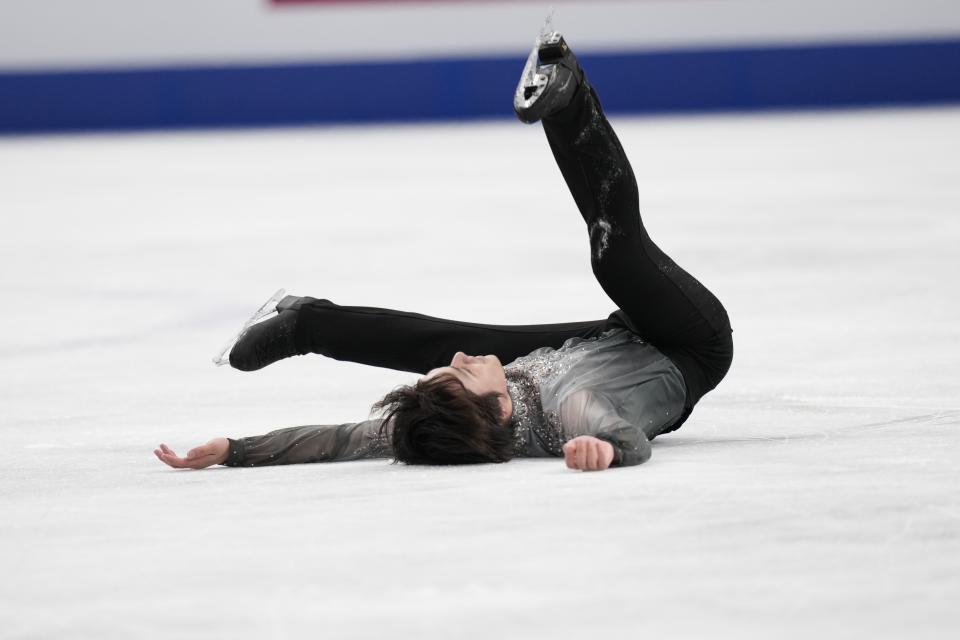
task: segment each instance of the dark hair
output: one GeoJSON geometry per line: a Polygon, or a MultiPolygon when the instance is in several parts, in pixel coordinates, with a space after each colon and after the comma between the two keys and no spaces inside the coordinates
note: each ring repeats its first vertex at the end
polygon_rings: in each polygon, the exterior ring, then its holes
{"type": "Polygon", "coordinates": [[[513,457],[513,433],[503,418],[498,393],[494,392],[478,395],[467,390],[459,379],[448,372],[395,389],[374,405],[374,410],[383,411],[383,429],[392,424],[391,442],[396,463],[442,465],[505,462],[513,457]]]}

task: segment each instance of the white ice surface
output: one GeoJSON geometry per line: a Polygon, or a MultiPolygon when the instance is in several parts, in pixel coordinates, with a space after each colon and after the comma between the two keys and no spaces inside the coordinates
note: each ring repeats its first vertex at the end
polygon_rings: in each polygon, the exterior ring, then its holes
{"type": "Polygon", "coordinates": [[[214,367],[209,358],[259,302],[278,287],[347,304],[377,305],[482,322],[528,323],[603,318],[612,308],[592,278],[585,230],[539,130],[518,123],[11,139],[0,139],[0,400],[0,636],[7,638],[284,638],[558,638],[575,637],[896,638],[953,637],[960,624],[960,372],[960,109],[677,119],[613,119],[638,175],[645,221],[657,242],[722,298],[735,326],[736,358],[729,376],[679,432],[659,439],[646,466],[589,474],[567,471],[557,459],[463,468],[411,468],[380,462],[175,472],[150,453],[162,441],[181,453],[211,437],[253,435],[281,426],[357,420],[380,394],[413,376],[311,357],[293,359],[252,375],[214,367]]]}

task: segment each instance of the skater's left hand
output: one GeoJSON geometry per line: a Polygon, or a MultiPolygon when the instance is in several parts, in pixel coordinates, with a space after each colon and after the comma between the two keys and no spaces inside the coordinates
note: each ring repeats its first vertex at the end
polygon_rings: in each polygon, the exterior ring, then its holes
{"type": "Polygon", "coordinates": [[[229,442],[227,438],[214,438],[205,444],[191,449],[185,458],[177,456],[174,451],[165,444],[161,444],[154,452],[159,459],[170,467],[181,468],[202,469],[215,464],[220,464],[226,461],[229,453],[229,442]]]}
{"type": "Polygon", "coordinates": [[[566,466],[571,469],[588,470],[606,470],[614,460],[614,450],[611,443],[591,436],[580,436],[570,440],[563,445],[563,450],[566,466]]]}

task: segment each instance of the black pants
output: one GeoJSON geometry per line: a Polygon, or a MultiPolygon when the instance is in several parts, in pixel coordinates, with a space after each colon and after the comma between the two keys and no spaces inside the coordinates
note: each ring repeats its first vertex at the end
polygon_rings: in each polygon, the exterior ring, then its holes
{"type": "Polygon", "coordinates": [[[301,308],[297,328],[297,347],[339,360],[420,373],[447,364],[458,350],[471,354],[495,354],[504,364],[543,346],[558,347],[571,337],[593,337],[614,326],[631,330],[671,358],[684,375],[687,392],[685,416],[673,426],[678,428],[702,395],[716,386],[728,370],[733,354],[730,323],[722,305],[710,291],[675,263],[651,241],[640,218],[637,183],[627,157],[603,113],[595,92],[585,83],[567,108],[543,122],[552,151],[589,231],[593,271],[602,288],[619,309],[603,320],[543,325],[489,325],[441,319],[412,313],[377,308],[340,306],[321,299],[301,308]]]}

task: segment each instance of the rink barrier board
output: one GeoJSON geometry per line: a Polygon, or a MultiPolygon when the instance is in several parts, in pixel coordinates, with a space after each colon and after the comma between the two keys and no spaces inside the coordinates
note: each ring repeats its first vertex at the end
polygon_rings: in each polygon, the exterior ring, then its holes
{"type": "MultiPolygon", "coordinates": [[[[99,71],[0,73],[0,133],[13,134],[78,131],[297,125],[310,124],[433,121],[512,117],[512,96],[525,59],[522,55],[509,57],[298,65],[167,68],[99,71]]],[[[580,56],[608,111],[641,114],[840,108],[868,106],[960,103],[960,40],[849,45],[586,54],[580,56]]]]}

